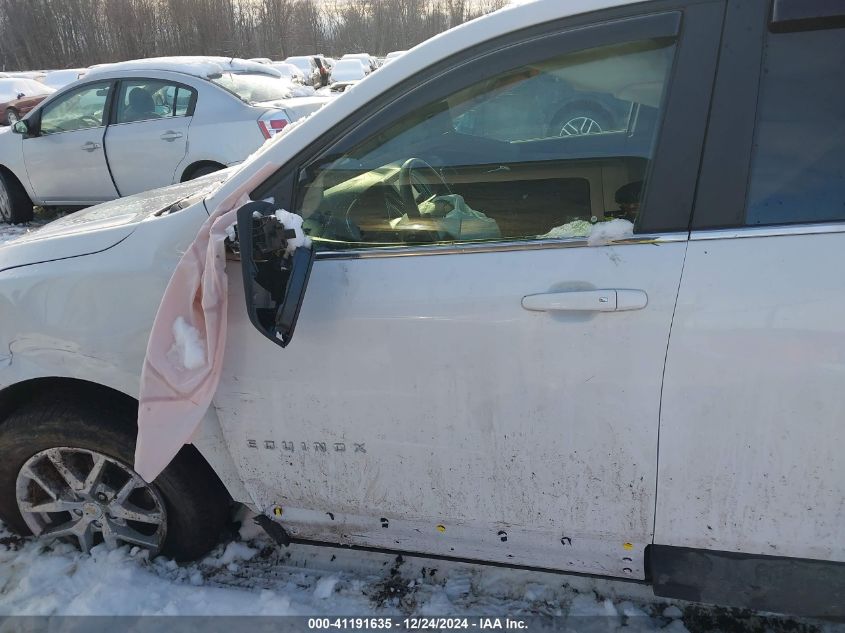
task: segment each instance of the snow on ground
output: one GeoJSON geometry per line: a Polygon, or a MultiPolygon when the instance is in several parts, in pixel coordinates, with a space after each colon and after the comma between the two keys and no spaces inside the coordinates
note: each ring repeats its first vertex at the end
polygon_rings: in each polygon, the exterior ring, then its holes
{"type": "Polygon", "coordinates": [[[127,546],[112,552],[98,545],[89,556],[81,554],[72,545],[56,541],[43,542],[15,537],[0,525],[0,615],[205,615],[442,616],[541,617],[556,630],[585,631],[668,631],[673,633],[733,630],[842,633],[845,627],[716,609],[654,598],[649,587],[642,584],[395,555],[297,544],[279,549],[247,521],[241,531],[198,563],[178,564],[161,556],[150,560],[146,553],[127,546]]]}
{"type": "Polygon", "coordinates": [[[51,221],[61,216],[64,212],[52,210],[47,212],[37,208],[35,219],[29,223],[23,224],[12,225],[0,222],[0,245],[37,229],[51,221]]]}

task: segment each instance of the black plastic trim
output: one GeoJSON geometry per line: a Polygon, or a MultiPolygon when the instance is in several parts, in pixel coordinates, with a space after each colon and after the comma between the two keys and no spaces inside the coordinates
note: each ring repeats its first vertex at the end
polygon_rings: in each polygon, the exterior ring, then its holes
{"type": "Polygon", "coordinates": [[[773,0],[770,29],[776,32],[787,32],[809,30],[818,30],[845,27],[845,4],[840,0],[773,0]]]}
{"type": "Polygon", "coordinates": [[[724,3],[689,6],[684,13],[683,31],[669,84],[669,94],[664,103],[664,118],[654,153],[643,203],[644,211],[636,232],[644,234],[688,230],[691,219],[717,65],[724,13],[724,3]]]}
{"type": "Polygon", "coordinates": [[[749,167],[752,154],[764,41],[767,29],[769,7],[767,0],[729,0],[727,9],[717,77],[701,169],[691,228],[695,230],[743,226],[748,187],[749,167]]]}
{"type": "Polygon", "coordinates": [[[845,563],[841,562],[787,557],[759,555],[662,545],[652,545],[647,548],[646,564],[648,577],[652,580],[655,596],[788,614],[797,616],[823,618],[845,618],[845,563]]]}

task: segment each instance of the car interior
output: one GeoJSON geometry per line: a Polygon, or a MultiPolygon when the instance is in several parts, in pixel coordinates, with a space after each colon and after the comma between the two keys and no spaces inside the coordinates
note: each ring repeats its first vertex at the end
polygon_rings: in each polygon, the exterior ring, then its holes
{"type": "MultiPolygon", "coordinates": [[[[304,227],[322,249],[550,237],[560,236],[560,229],[576,221],[593,223],[614,218],[636,220],[658,125],[664,85],[673,49],[671,41],[654,40],[592,51],[517,70],[478,83],[458,93],[420,108],[355,147],[319,158],[304,170],[307,180],[298,190],[297,207],[305,220],[304,227]],[[512,109],[517,89],[541,77],[547,87],[550,76],[568,90],[590,94],[604,93],[610,99],[622,102],[617,110],[627,112],[625,119],[608,131],[558,136],[543,115],[532,121],[522,109],[512,109]],[[482,111],[485,121],[467,126],[467,117],[482,111]],[[499,123],[494,134],[484,134],[494,121],[499,123]]],[[[544,112],[554,112],[554,104],[544,112]]]]}

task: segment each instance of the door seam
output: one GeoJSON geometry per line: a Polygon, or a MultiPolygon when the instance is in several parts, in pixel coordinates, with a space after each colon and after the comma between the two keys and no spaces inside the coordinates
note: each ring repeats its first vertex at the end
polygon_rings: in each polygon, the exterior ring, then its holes
{"type": "Polygon", "coordinates": [[[653,545],[655,541],[658,504],[660,460],[660,435],[663,419],[663,399],[669,350],[671,342],[671,338],[681,289],[690,242],[688,240],[685,244],[684,253],[671,316],[664,357],[663,369],[661,379],[659,404],[658,409],[658,422],[657,435],[656,458],[652,535],[651,541],[653,545]]]}

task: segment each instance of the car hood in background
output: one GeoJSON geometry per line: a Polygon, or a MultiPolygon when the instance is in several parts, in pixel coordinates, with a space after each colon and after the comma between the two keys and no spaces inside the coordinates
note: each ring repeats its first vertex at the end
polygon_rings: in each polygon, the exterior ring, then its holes
{"type": "Polygon", "coordinates": [[[216,189],[237,168],[229,168],[191,181],[122,198],[67,215],[27,234],[0,246],[0,272],[22,266],[101,252],[116,245],[130,235],[140,222],[156,214],[177,211],[188,204],[178,204],[192,198],[192,203],[198,201],[216,189]]]}

